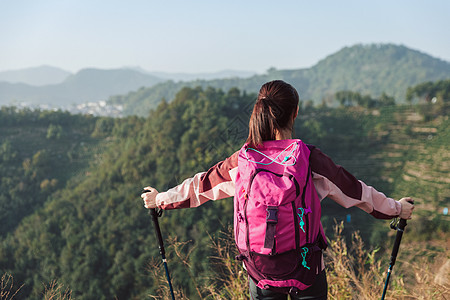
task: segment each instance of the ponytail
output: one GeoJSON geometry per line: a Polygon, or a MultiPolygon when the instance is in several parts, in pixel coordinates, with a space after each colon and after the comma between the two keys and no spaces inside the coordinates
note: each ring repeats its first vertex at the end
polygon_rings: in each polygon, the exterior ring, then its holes
{"type": "Polygon", "coordinates": [[[249,126],[249,135],[246,142],[252,147],[260,146],[264,141],[276,139],[276,133],[287,129],[292,130],[293,124],[293,117],[298,107],[299,97],[297,91],[289,84],[280,80],[275,80],[264,84],[261,88],[250,119],[249,126]]]}

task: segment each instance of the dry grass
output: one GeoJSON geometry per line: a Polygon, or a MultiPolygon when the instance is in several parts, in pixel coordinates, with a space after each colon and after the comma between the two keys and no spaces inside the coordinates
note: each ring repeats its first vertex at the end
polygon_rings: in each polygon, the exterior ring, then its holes
{"type": "MultiPolygon", "coordinates": [[[[73,300],[72,295],[71,297],[72,291],[68,288],[64,288],[63,284],[58,283],[58,281],[54,280],[47,286],[45,286],[44,291],[42,298],[44,300],[73,300]]],[[[1,278],[0,285],[0,300],[9,300],[16,299],[18,293],[24,285],[23,284],[18,288],[14,290],[14,285],[13,276],[9,274],[3,274],[1,278]]]]}
{"type": "MultiPolygon", "coordinates": [[[[248,282],[247,275],[243,267],[241,262],[236,261],[235,256],[238,254],[232,238],[232,228],[222,233],[222,235],[217,240],[210,236],[211,246],[215,253],[215,255],[209,258],[212,260],[212,267],[215,267],[219,273],[215,278],[196,278],[189,263],[189,257],[194,249],[193,246],[189,251],[185,251],[186,246],[191,242],[178,242],[176,238],[168,238],[168,246],[176,256],[176,260],[181,262],[185,268],[188,275],[196,292],[195,299],[204,299],[221,300],[225,299],[234,300],[241,300],[248,299],[248,282]]],[[[157,295],[148,295],[153,299],[171,299],[170,292],[165,274],[163,274],[161,263],[156,260],[152,260],[148,266],[150,272],[158,287],[157,295]]],[[[176,279],[172,279],[176,299],[189,299],[176,283],[176,279]]]]}
{"type": "MultiPolygon", "coordinates": [[[[325,254],[328,284],[328,297],[333,300],[350,299],[364,299],[369,300],[380,299],[382,294],[389,264],[390,250],[384,253],[379,253],[379,249],[367,250],[359,233],[355,232],[349,242],[345,241],[343,234],[343,222],[334,226],[334,238],[329,242],[329,246],[325,254]]],[[[397,262],[393,270],[385,299],[450,299],[449,271],[450,267],[450,250],[444,246],[427,249],[424,244],[402,242],[397,258],[397,262]]],[[[202,299],[224,300],[222,299],[239,300],[248,299],[248,277],[240,262],[235,260],[236,251],[232,236],[232,230],[228,229],[219,239],[211,239],[216,255],[211,257],[214,267],[218,270],[217,281],[201,286],[195,280],[196,288],[202,299]]],[[[155,299],[169,299],[167,284],[162,283],[163,278],[159,277],[159,286],[165,287],[160,290],[160,297],[151,296],[155,299]]],[[[187,269],[191,268],[187,262],[188,256],[183,255],[180,247],[175,251],[187,269]]],[[[185,245],[181,243],[175,242],[174,248],[185,245]]],[[[178,292],[182,299],[189,299],[178,290],[178,292]]],[[[161,275],[155,274],[156,278],[161,275]]]]}
{"type": "MultiPolygon", "coordinates": [[[[369,300],[380,299],[383,289],[389,261],[390,251],[379,253],[378,249],[367,250],[359,234],[354,233],[351,241],[347,242],[343,236],[343,222],[334,227],[334,238],[329,242],[329,246],[325,254],[325,258],[329,288],[328,293],[329,299],[365,299],[369,300]]],[[[450,299],[450,249],[444,244],[438,241],[434,243],[426,242],[402,243],[396,262],[389,284],[386,299],[450,299]]],[[[211,244],[215,252],[215,256],[211,257],[212,265],[217,271],[217,275],[215,279],[196,278],[188,261],[192,248],[189,252],[183,251],[187,244],[171,238],[169,247],[181,261],[185,267],[196,290],[195,298],[219,300],[227,299],[234,300],[248,299],[248,277],[240,262],[235,259],[236,251],[232,235],[232,229],[228,229],[222,236],[216,239],[211,237],[211,244]]],[[[158,288],[157,295],[148,295],[153,299],[170,299],[170,292],[165,275],[162,271],[161,260],[153,259],[148,265],[148,269],[158,288]]],[[[49,300],[72,300],[72,291],[55,280],[45,287],[42,299],[49,300]]],[[[15,289],[12,275],[5,274],[1,276],[0,287],[0,300],[11,300],[16,298],[23,285],[15,289]]],[[[176,299],[188,299],[184,292],[179,289],[174,289],[176,299]]],[[[175,279],[173,287],[177,287],[175,279]]]]}
{"type": "MultiPolygon", "coordinates": [[[[349,247],[342,235],[343,225],[342,223],[335,226],[335,238],[331,241],[325,256],[329,288],[328,294],[330,299],[380,299],[384,287],[388,266],[388,262],[382,265],[380,258],[390,258],[390,251],[375,259],[378,250],[365,250],[362,238],[355,232],[349,247]]],[[[450,253],[448,249],[444,251],[430,250],[424,251],[423,245],[412,244],[408,245],[402,244],[389,283],[385,299],[450,299],[450,282],[436,280],[439,262],[448,260],[450,253]]]]}
{"type": "Polygon", "coordinates": [[[46,286],[44,291],[43,298],[45,300],[73,300],[72,296],[72,292],[69,288],[65,288],[63,284],[59,283],[57,280],[53,280],[48,286],[46,286]]]}
{"type": "Polygon", "coordinates": [[[212,246],[216,253],[216,255],[211,258],[219,271],[220,269],[222,273],[217,276],[220,282],[220,288],[209,286],[207,288],[210,298],[217,300],[227,299],[236,300],[241,300],[248,299],[248,277],[243,267],[242,263],[234,258],[238,255],[232,234],[233,230],[230,226],[218,240],[214,240],[211,236],[212,246]]]}
{"type": "MultiPolygon", "coordinates": [[[[165,273],[162,272],[163,267],[160,259],[153,259],[147,264],[147,269],[158,287],[156,294],[149,294],[148,297],[154,299],[171,299],[171,295],[170,290],[165,273]]],[[[173,286],[175,299],[188,299],[184,294],[182,290],[176,288],[177,284],[176,285],[176,280],[171,279],[173,286]]]]}
{"type": "Polygon", "coordinates": [[[2,275],[0,282],[0,300],[6,300],[13,299],[17,294],[23,286],[23,285],[18,288],[19,289],[14,289],[14,281],[12,275],[7,273],[2,275]]]}
{"type": "Polygon", "coordinates": [[[364,251],[364,245],[361,238],[357,233],[353,234],[353,243],[349,248],[342,234],[343,228],[342,223],[335,226],[335,237],[330,243],[325,255],[325,259],[327,267],[327,275],[329,288],[328,292],[330,299],[371,299],[380,298],[380,286],[382,286],[383,278],[381,274],[381,263],[375,261],[375,256],[378,250],[373,250],[370,252],[364,251]]]}

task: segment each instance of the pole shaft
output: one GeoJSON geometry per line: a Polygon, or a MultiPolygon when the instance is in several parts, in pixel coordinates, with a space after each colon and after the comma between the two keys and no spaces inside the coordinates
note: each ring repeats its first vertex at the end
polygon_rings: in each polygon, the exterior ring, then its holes
{"type": "Polygon", "coordinates": [[[388,271],[382,296],[381,300],[383,300],[385,297],[390,277],[393,267],[395,264],[401,241],[404,230],[407,224],[406,220],[401,218],[397,227],[397,232],[396,237],[391,255],[389,268],[388,271]]]}
{"type": "Polygon", "coordinates": [[[172,299],[175,300],[175,298],[173,288],[172,286],[170,277],[168,267],[166,261],[164,261],[164,264],[166,275],[168,282],[171,295],[172,299]]]}
{"type": "Polygon", "coordinates": [[[151,216],[155,227],[155,231],[157,239],[159,244],[159,248],[161,256],[163,256],[163,259],[165,259],[165,252],[163,240],[160,228],[158,219],[158,215],[155,208],[151,208],[149,213],[151,216]]]}
{"type": "Polygon", "coordinates": [[[160,228],[158,218],[158,213],[157,213],[155,208],[151,208],[153,209],[150,209],[149,213],[151,216],[155,227],[155,231],[157,239],[159,243],[159,248],[162,259],[164,265],[166,276],[168,282],[171,295],[172,299],[175,300],[174,292],[173,289],[169,273],[167,262],[166,263],[165,250],[163,240],[160,228]]]}
{"type": "Polygon", "coordinates": [[[390,277],[391,273],[391,269],[389,269],[387,275],[387,276],[384,287],[382,295],[381,300],[384,300],[385,298],[386,293],[388,285],[388,284],[390,277]]]}

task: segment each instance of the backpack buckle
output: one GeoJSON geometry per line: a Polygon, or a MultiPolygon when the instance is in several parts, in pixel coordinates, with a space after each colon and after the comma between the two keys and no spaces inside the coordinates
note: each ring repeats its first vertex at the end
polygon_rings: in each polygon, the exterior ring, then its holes
{"type": "Polygon", "coordinates": [[[266,223],[266,230],[264,244],[264,248],[272,249],[271,253],[269,254],[271,255],[275,254],[275,247],[276,245],[275,240],[276,228],[278,221],[278,207],[276,206],[268,206],[266,210],[267,210],[266,223]]]}
{"type": "Polygon", "coordinates": [[[268,206],[267,210],[266,223],[275,224],[278,222],[278,215],[277,217],[278,212],[278,208],[275,206],[268,206]]]}

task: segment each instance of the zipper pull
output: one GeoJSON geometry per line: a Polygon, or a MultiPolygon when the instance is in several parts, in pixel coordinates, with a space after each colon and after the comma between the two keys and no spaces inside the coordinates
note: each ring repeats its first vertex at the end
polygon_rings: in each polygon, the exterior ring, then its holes
{"type": "Polygon", "coordinates": [[[300,218],[299,225],[301,229],[304,233],[306,233],[304,229],[305,222],[304,222],[303,218],[305,210],[302,208],[298,208],[298,211],[299,209],[301,213],[296,212],[299,217],[300,218]]]}
{"type": "Polygon", "coordinates": [[[304,251],[301,252],[302,260],[302,266],[307,269],[310,270],[310,267],[307,266],[306,257],[306,255],[308,252],[309,251],[307,247],[304,247],[300,249],[304,251]]]}

